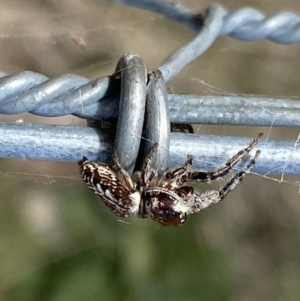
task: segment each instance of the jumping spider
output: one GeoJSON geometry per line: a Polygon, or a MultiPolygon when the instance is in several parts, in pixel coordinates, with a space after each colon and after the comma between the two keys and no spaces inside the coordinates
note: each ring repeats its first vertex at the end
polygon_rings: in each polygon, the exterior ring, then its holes
{"type": "Polygon", "coordinates": [[[200,171],[192,169],[193,160],[192,156],[188,156],[185,162],[180,166],[167,170],[160,179],[157,174],[151,167],[151,162],[157,150],[158,146],[156,143],[144,161],[142,170],[136,173],[131,177],[126,171],[121,168],[118,158],[117,153],[113,153],[113,164],[111,165],[99,162],[90,162],[85,156],[79,163],[81,170],[81,174],[88,187],[101,197],[106,205],[113,213],[120,217],[127,217],[132,213],[137,213],[138,217],[143,218],[149,217],[163,225],[168,226],[179,226],[185,223],[188,215],[195,213],[221,201],[239,184],[254,165],[261,151],[257,150],[255,154],[244,171],[239,172],[222,188],[219,191],[211,190],[204,193],[196,194],[193,187],[187,185],[188,183],[203,182],[209,182],[227,175],[232,169],[237,164],[244,159],[259,141],[262,136],[261,132],[246,148],[241,150],[218,169],[215,171],[200,171]]]}

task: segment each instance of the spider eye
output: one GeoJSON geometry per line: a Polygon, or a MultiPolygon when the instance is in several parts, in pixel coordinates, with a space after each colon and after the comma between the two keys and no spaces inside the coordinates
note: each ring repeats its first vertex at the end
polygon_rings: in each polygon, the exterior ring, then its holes
{"type": "Polygon", "coordinates": [[[146,209],[151,218],[156,221],[163,225],[168,226],[174,226],[176,227],[182,225],[186,220],[186,214],[183,210],[184,208],[180,203],[177,196],[163,189],[156,188],[152,188],[145,192],[144,196],[145,198],[146,209]]]}

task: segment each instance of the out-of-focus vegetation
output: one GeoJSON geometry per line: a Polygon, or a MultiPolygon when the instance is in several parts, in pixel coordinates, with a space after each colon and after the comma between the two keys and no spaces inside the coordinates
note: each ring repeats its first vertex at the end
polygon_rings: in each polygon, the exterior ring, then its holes
{"type": "MultiPolygon", "coordinates": [[[[221,204],[189,218],[187,224],[179,228],[165,228],[151,221],[134,217],[120,222],[81,181],[76,164],[0,159],[0,299],[7,301],[131,300],[234,300],[242,301],[255,300],[298,300],[300,293],[300,201],[296,177],[284,177],[285,183],[279,184],[274,177],[270,180],[258,175],[251,175],[221,204]]],[[[193,33],[177,24],[149,12],[100,1],[34,1],[26,2],[14,0],[0,5],[0,46],[0,70],[9,73],[31,70],[43,73],[51,77],[71,72],[92,78],[112,73],[119,58],[124,53],[130,51],[142,56],[149,68],[156,67],[172,51],[193,38],[193,33]]],[[[224,93],[299,96],[299,45],[281,46],[265,41],[245,43],[226,37],[219,40],[198,60],[184,69],[168,87],[175,93],[224,93]]],[[[299,129],[289,129],[204,126],[197,128],[197,133],[206,133],[249,136],[249,141],[262,129],[270,139],[297,139],[299,129]]],[[[278,1],[220,1],[230,10],[247,5],[263,10],[267,15],[284,10],[297,10],[298,0],[278,1]]],[[[0,116],[1,120],[77,125],[80,121],[74,117],[42,118],[25,114],[16,116],[0,116]]],[[[208,5],[209,1],[176,1],[200,12],[208,5]]]]}

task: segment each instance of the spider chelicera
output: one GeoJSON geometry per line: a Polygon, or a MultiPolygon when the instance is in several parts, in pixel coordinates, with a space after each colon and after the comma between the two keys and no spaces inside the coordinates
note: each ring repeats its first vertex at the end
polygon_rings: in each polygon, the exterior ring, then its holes
{"type": "Polygon", "coordinates": [[[163,225],[168,226],[179,226],[185,223],[188,215],[195,213],[221,201],[239,184],[254,165],[260,153],[258,149],[250,161],[245,170],[239,172],[226,184],[219,191],[215,190],[210,190],[204,193],[196,194],[194,188],[188,185],[189,183],[204,182],[209,182],[227,175],[233,168],[237,164],[244,159],[259,141],[263,134],[261,132],[247,147],[241,150],[223,165],[215,171],[201,171],[192,169],[193,160],[192,156],[188,156],[185,162],[180,166],[166,170],[162,177],[158,177],[156,171],[151,168],[151,162],[157,150],[158,146],[156,143],[144,161],[142,170],[134,173],[132,177],[121,167],[119,161],[117,153],[113,153],[113,162],[111,165],[99,162],[91,162],[85,157],[79,162],[82,177],[90,189],[102,198],[106,206],[115,214],[120,217],[127,217],[132,213],[137,213],[138,217],[143,218],[149,217],[163,225]]]}

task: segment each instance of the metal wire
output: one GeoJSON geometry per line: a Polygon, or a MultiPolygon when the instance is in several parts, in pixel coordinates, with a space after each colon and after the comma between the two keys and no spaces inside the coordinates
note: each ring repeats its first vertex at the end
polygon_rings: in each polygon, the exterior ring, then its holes
{"type": "Polygon", "coordinates": [[[117,67],[117,72],[121,72],[121,90],[119,106],[119,111],[123,113],[119,115],[117,126],[117,130],[114,150],[118,153],[120,165],[131,174],[134,169],[139,150],[142,133],[146,102],[146,89],[147,75],[146,68],[141,58],[136,55],[129,54],[123,56],[120,60],[117,67]],[[130,128],[130,131],[126,130],[130,128]]]}
{"type": "MultiPolygon", "coordinates": [[[[116,79],[109,77],[103,77],[87,83],[88,79],[74,75],[65,75],[30,88],[34,81],[46,80],[42,75],[27,71],[0,81],[0,114],[15,114],[27,112],[41,116],[56,117],[72,114],[78,117],[87,119],[92,118],[99,120],[118,116],[119,110],[119,94],[110,94],[109,90],[113,90],[112,85],[116,86],[116,79]],[[17,82],[22,74],[23,82],[21,93],[15,92],[7,84],[8,79],[12,84],[17,82]],[[102,95],[108,96],[99,100],[102,95]],[[84,84],[78,87],[80,83],[84,84]]],[[[300,102],[294,99],[245,96],[215,95],[183,95],[169,94],[168,99],[171,123],[212,124],[245,125],[270,126],[280,126],[291,127],[300,125],[300,102]]]]}
{"type": "Polygon", "coordinates": [[[144,158],[148,155],[153,145],[151,142],[156,142],[160,147],[158,148],[156,156],[152,162],[152,166],[158,173],[160,175],[166,170],[169,158],[170,134],[170,122],[168,102],[167,93],[167,89],[161,73],[159,70],[154,70],[149,76],[149,81],[147,89],[146,113],[145,116],[145,143],[144,158]]]}
{"type": "MultiPolygon", "coordinates": [[[[225,14],[222,27],[219,32],[219,36],[229,35],[234,38],[244,41],[252,41],[265,38],[273,42],[281,44],[287,44],[298,43],[300,40],[300,17],[294,13],[288,12],[282,12],[268,18],[258,10],[249,7],[245,7],[237,10],[231,13],[227,13],[224,9],[225,14]]],[[[155,0],[110,0],[110,2],[122,3],[155,12],[179,23],[197,32],[201,29],[203,23],[197,12],[196,13],[181,5],[167,1],[155,0]]]]}
{"type": "Polygon", "coordinates": [[[161,71],[166,82],[171,80],[175,76],[182,70],[182,68],[198,57],[210,47],[217,37],[222,27],[223,22],[223,18],[225,15],[225,10],[221,7],[217,5],[211,5],[206,11],[206,15],[203,19],[203,24],[197,35],[194,39],[184,46],[180,48],[172,54],[163,62],[159,68],[161,71]]]}
{"type": "MultiPolygon", "coordinates": [[[[53,126],[37,124],[0,123],[0,157],[13,158],[33,159],[62,161],[67,162],[75,162],[84,154],[91,160],[106,162],[110,161],[114,143],[115,131],[85,127],[67,126],[53,126]]],[[[170,146],[170,157],[168,165],[170,167],[177,165],[183,162],[187,154],[191,154],[197,158],[194,166],[197,168],[214,169],[236,153],[236,151],[248,145],[251,139],[247,138],[204,135],[196,135],[177,133],[171,133],[170,146]]],[[[300,174],[300,152],[295,150],[297,149],[294,141],[261,140],[258,148],[262,150],[260,157],[253,171],[262,174],[300,174]]],[[[253,155],[255,151],[250,154],[253,155]]]]}
{"type": "MultiPolygon", "coordinates": [[[[53,79],[49,79],[43,75],[28,71],[15,75],[7,76],[0,72],[0,114],[14,114],[26,112],[42,116],[61,116],[69,114],[88,119],[92,118],[101,119],[119,116],[119,96],[120,79],[116,75],[103,77],[92,81],[80,76],[69,74],[53,79]]],[[[147,9],[149,4],[157,12],[197,30],[198,34],[192,41],[169,56],[159,68],[165,81],[172,79],[182,68],[203,53],[219,35],[229,34],[239,39],[250,40],[265,37],[279,43],[294,43],[300,40],[299,17],[293,14],[284,12],[267,19],[256,10],[247,7],[228,15],[222,7],[215,5],[209,8],[204,18],[180,6],[163,1],[119,1],[127,4],[142,6],[147,9]]],[[[176,123],[191,123],[280,126],[299,126],[300,103],[289,99],[281,99],[237,96],[177,95],[167,95],[170,121],[176,123]]],[[[111,133],[93,129],[24,124],[0,123],[1,157],[57,160],[62,161],[76,161],[84,154],[91,160],[109,161],[113,145],[111,133]]],[[[246,146],[249,141],[245,138],[220,137],[216,136],[200,136],[171,134],[170,149],[172,155],[169,161],[169,167],[178,164],[183,158],[177,154],[193,154],[200,158],[197,162],[204,168],[214,168],[212,162],[218,165],[232,155],[236,149],[246,146]]],[[[291,141],[268,141],[264,146],[256,171],[262,173],[274,173],[299,174],[300,159],[295,150],[297,145],[291,141]],[[288,164],[292,155],[293,164],[288,164]]],[[[115,146],[121,155],[123,146],[129,143],[127,134],[122,136],[119,132],[115,146]]],[[[118,129],[125,130],[128,126],[129,118],[119,119],[118,129]]],[[[138,144],[141,136],[141,126],[134,136],[138,144]]],[[[128,158],[128,150],[124,154],[124,163],[128,158]]],[[[162,149],[168,149],[167,143],[162,149]]],[[[127,84],[132,84],[130,79],[127,84]]],[[[133,168],[129,163],[128,168],[133,168]]]]}
{"type": "MultiPolygon", "coordinates": [[[[53,79],[49,79],[43,75],[27,71],[16,75],[5,76],[0,73],[0,97],[0,114],[17,114],[27,112],[41,116],[53,117],[71,114],[85,119],[92,118],[99,119],[118,116],[118,83],[111,77],[104,77],[91,81],[78,75],[68,74],[53,79]]],[[[201,112],[191,121],[187,119],[183,121],[185,114],[175,115],[174,111],[180,111],[185,107],[190,112],[196,112],[194,107],[189,105],[190,97],[193,99],[198,98],[200,102],[208,100],[211,96],[168,95],[171,113],[170,117],[172,122],[213,123],[253,125],[270,125],[272,120],[279,121],[271,124],[275,126],[299,126],[298,121],[292,115],[298,114],[298,107],[290,114],[286,114],[286,108],[291,108],[293,102],[286,99],[274,102],[270,99],[256,98],[229,96],[213,96],[222,107],[217,109],[233,112],[238,107],[240,108],[231,122],[231,116],[221,113],[222,117],[216,119],[216,115],[210,112],[211,107],[216,107],[217,103],[206,104],[210,108],[201,106],[201,112]],[[259,116],[251,112],[251,108],[243,109],[250,104],[253,107],[267,107],[265,112],[271,112],[268,118],[264,117],[261,121],[259,116]],[[226,108],[222,108],[224,99],[229,103],[226,108]],[[178,100],[178,106],[173,103],[174,99],[178,100]],[[275,115],[271,113],[276,105],[275,115]],[[274,117],[280,116],[284,119],[279,120],[274,117]],[[281,107],[275,103],[282,103],[281,107]],[[252,114],[253,118],[246,117],[252,114]]],[[[203,52],[217,35],[216,32],[221,28],[221,34],[228,33],[233,23],[241,25],[241,21],[258,19],[257,15],[262,14],[253,9],[245,8],[223,17],[224,9],[216,5],[211,7],[205,19],[200,20],[199,15],[195,15],[180,6],[163,1],[128,1],[122,1],[131,5],[140,5],[145,8],[154,10],[175,19],[181,21],[182,13],[185,20],[193,19],[198,25],[197,29],[201,28],[198,36],[184,47],[176,51],[163,62],[160,68],[166,81],[171,79],[187,64],[203,52]],[[223,26],[219,25],[223,18],[223,26]]],[[[275,25],[282,25],[290,14],[284,12],[277,15],[275,25]]],[[[291,28],[291,23],[296,28],[300,18],[295,15],[286,27],[291,28]]],[[[283,33],[283,28],[277,27],[273,31],[283,33]]],[[[285,32],[284,37],[289,36],[289,32],[285,32]]]]}

